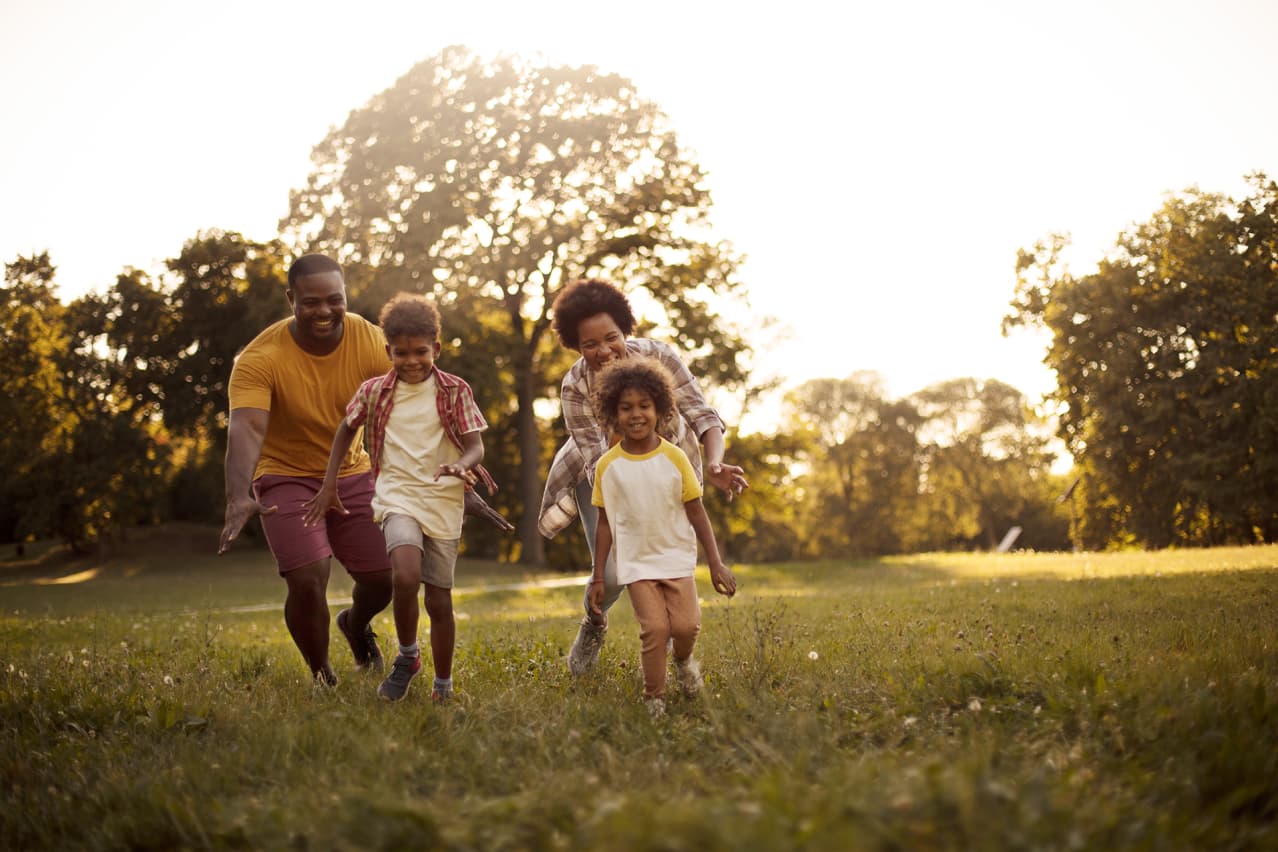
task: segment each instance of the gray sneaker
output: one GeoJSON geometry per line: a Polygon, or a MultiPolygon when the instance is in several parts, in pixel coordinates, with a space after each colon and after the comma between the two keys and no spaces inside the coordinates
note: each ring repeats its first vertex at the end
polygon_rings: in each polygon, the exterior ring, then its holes
{"type": "Polygon", "coordinates": [[[698,662],[690,657],[684,660],[675,660],[678,684],[685,695],[691,697],[699,694],[703,686],[703,681],[698,662]]]}
{"type": "Polygon", "coordinates": [[[596,625],[588,616],[581,621],[578,633],[568,655],[568,666],[572,675],[579,676],[586,674],[595,666],[605,639],[607,625],[596,625]]]}
{"type": "Polygon", "coordinates": [[[353,654],[357,670],[383,671],[384,665],[384,659],[377,642],[375,634],[370,624],[365,626],[362,635],[356,636],[348,628],[350,609],[345,609],[338,613],[336,620],[337,627],[347,640],[353,654]]]}
{"type": "Polygon", "coordinates": [[[387,700],[397,701],[403,698],[407,692],[412,679],[417,675],[422,666],[421,655],[410,657],[400,654],[393,660],[391,672],[378,688],[378,695],[387,700]]]}

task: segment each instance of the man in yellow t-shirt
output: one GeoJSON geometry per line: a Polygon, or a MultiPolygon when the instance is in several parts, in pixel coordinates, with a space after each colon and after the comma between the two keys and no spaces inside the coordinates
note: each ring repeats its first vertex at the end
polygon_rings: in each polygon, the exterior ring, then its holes
{"type": "Polygon", "coordinates": [[[233,367],[229,388],[230,415],[225,473],[227,507],[218,553],[225,552],[253,514],[260,514],[264,533],[286,584],[285,621],[315,680],[332,685],[337,681],[328,659],[329,615],[326,593],[332,557],[336,557],[354,580],[353,605],[337,615],[337,625],[351,646],[357,669],[381,669],[384,663],[369,621],[392,600],[390,565],[382,532],[372,518],[373,477],[363,443],[356,435],[339,471],[339,494],[346,513],[330,512],[322,524],[306,527],[304,503],[316,493],[324,477],[334,433],[344,416],[347,402],[366,379],[385,374],[390,368],[384,337],[377,325],[347,311],[344,280],[340,266],[327,256],[312,254],[300,258],[289,268],[287,297],[294,315],[267,328],[243,349],[233,367]]]}

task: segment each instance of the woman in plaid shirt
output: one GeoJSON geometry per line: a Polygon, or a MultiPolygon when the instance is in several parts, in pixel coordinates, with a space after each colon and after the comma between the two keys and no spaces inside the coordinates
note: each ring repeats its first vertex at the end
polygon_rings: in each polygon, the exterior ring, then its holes
{"type": "MultiPolygon", "coordinates": [[[[742,468],[723,463],[725,426],[719,415],[707,402],[698,383],[672,346],[653,340],[630,338],[637,322],[627,298],[614,284],[599,280],[584,280],[567,286],[552,307],[555,330],[562,344],[582,355],[562,380],[560,399],[569,438],[556,454],[550,469],[539,514],[539,531],[550,539],[580,516],[593,564],[598,512],[590,503],[596,464],[611,442],[590,402],[597,372],[612,361],[635,355],[657,359],[673,377],[677,414],[662,435],[685,451],[698,478],[722,490],[730,499],[749,487],[742,468]],[[706,457],[705,473],[700,462],[702,447],[706,457]]],[[[597,660],[607,629],[607,612],[620,595],[615,560],[610,556],[605,571],[604,594],[598,613],[591,608],[588,583],[582,602],[585,613],[568,658],[569,670],[576,676],[591,670],[597,660]]]]}

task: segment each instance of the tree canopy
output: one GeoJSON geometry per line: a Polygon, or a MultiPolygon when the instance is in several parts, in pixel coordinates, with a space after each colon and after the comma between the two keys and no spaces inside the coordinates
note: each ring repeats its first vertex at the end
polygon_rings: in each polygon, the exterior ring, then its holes
{"type": "MultiPolygon", "coordinates": [[[[314,170],[305,186],[294,192],[283,228],[298,250],[328,252],[343,263],[354,309],[373,316],[395,291],[422,292],[438,300],[446,328],[464,329],[455,339],[484,347],[475,355],[497,366],[472,380],[482,404],[511,399],[515,404],[490,410],[517,439],[514,500],[503,505],[519,514],[523,560],[540,562],[544,548],[535,525],[546,453],[534,404],[552,393],[569,361],[552,340],[550,307],[564,284],[588,276],[607,277],[626,287],[660,332],[684,349],[694,374],[713,383],[732,384],[744,378],[736,356],[746,349],[743,339],[715,310],[715,298],[739,294],[738,259],[729,245],[710,236],[711,197],[703,170],[680,144],[666,116],[625,78],[589,67],[562,67],[506,55],[488,60],[456,46],[422,62],[350,116],[314,148],[314,170]]],[[[444,365],[467,355],[450,351],[443,358],[444,365]]]]}
{"type": "Polygon", "coordinates": [[[1044,327],[1053,335],[1046,362],[1057,374],[1056,398],[1062,405],[1059,432],[1081,467],[1086,504],[1082,533],[1087,546],[1098,547],[1128,538],[1148,546],[1278,541],[1278,264],[1278,185],[1260,173],[1249,179],[1250,194],[1241,200],[1195,190],[1168,199],[1149,221],[1128,229],[1093,274],[1075,276],[1060,261],[1067,240],[1056,235],[1018,254],[1018,290],[1005,326],[1024,324],[1044,327]]]}

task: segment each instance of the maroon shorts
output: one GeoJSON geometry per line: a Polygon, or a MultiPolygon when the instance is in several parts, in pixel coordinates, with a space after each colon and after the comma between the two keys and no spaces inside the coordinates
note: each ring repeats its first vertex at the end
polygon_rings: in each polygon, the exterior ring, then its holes
{"type": "Polygon", "coordinates": [[[281,574],[329,557],[335,557],[350,574],[388,570],[390,565],[382,532],[373,519],[371,502],[374,491],[374,479],[371,473],[364,473],[338,479],[338,495],[348,515],[333,511],[328,512],[324,523],[308,526],[303,523],[306,510],[303,504],[317,493],[321,480],[312,478],[265,475],[255,481],[253,487],[256,498],[265,506],[277,506],[276,512],[260,515],[261,524],[281,574]]]}

